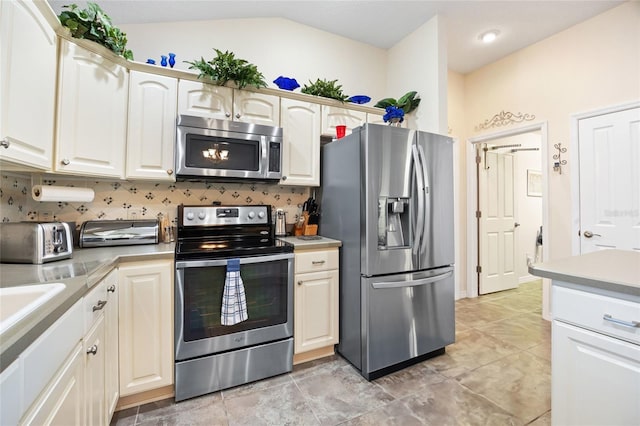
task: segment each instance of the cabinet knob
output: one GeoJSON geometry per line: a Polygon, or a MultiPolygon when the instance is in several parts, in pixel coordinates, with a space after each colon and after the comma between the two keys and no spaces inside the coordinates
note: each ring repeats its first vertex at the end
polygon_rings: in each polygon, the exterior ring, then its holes
{"type": "Polygon", "coordinates": [[[226,114],[225,112],[225,116],[228,118],[232,116],[231,115],[228,111],[226,114]]]}
{"type": "Polygon", "coordinates": [[[287,180],[287,176],[282,176],[281,180],[282,178],[282,182],[283,181],[287,180]]]}
{"type": "Polygon", "coordinates": [[[116,287],[115,285],[112,285],[107,288],[107,292],[110,292],[115,293],[116,287]]]}
{"type": "Polygon", "coordinates": [[[69,165],[70,164],[70,160],[66,158],[62,160],[61,159],[61,164],[65,165],[69,165]]]}
{"type": "Polygon", "coordinates": [[[241,114],[239,113],[238,112],[235,116],[236,119],[240,119],[241,118],[241,114]]]}
{"type": "Polygon", "coordinates": [[[96,345],[92,345],[91,347],[87,349],[87,354],[89,354],[96,355],[98,350],[98,346],[96,345]]]}
{"type": "Polygon", "coordinates": [[[298,281],[297,283],[298,285],[302,285],[303,283],[303,281],[298,281]]]}
{"type": "Polygon", "coordinates": [[[173,174],[173,170],[172,169],[168,169],[167,172],[167,174],[171,176],[173,174]]]}
{"type": "Polygon", "coordinates": [[[9,148],[10,144],[10,140],[9,142],[8,138],[3,138],[0,142],[0,146],[1,146],[6,149],[9,148]]]}
{"type": "Polygon", "coordinates": [[[99,300],[97,304],[92,307],[92,311],[94,312],[97,311],[102,310],[107,303],[107,301],[105,301],[99,300]]]}

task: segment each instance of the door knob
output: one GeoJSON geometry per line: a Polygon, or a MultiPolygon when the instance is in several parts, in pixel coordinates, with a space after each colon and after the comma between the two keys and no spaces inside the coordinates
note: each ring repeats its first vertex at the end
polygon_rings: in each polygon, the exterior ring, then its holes
{"type": "Polygon", "coordinates": [[[593,233],[590,231],[584,231],[583,235],[587,238],[593,238],[591,237],[596,236],[600,237],[602,235],[593,233]]]}
{"type": "Polygon", "coordinates": [[[516,228],[522,225],[519,224],[521,223],[516,222],[514,224],[514,228],[516,228]]]}

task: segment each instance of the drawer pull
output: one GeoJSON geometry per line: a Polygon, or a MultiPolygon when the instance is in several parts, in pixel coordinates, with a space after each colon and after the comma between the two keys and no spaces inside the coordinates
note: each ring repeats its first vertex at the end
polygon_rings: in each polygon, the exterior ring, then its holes
{"type": "Polygon", "coordinates": [[[315,265],[321,265],[325,263],[325,260],[320,260],[322,261],[312,261],[312,264],[315,265]]]}
{"type": "Polygon", "coordinates": [[[98,350],[98,346],[96,345],[92,345],[91,347],[87,349],[87,354],[89,354],[96,355],[98,350]]]}
{"type": "Polygon", "coordinates": [[[303,284],[303,281],[301,280],[296,283],[299,285],[299,286],[303,284]]]}
{"type": "Polygon", "coordinates": [[[96,306],[95,304],[92,309],[93,312],[100,310],[102,310],[107,303],[107,301],[105,301],[99,300],[96,306]]]}
{"type": "Polygon", "coordinates": [[[610,322],[620,325],[633,328],[640,328],[640,322],[636,321],[626,321],[615,318],[608,314],[604,314],[603,319],[610,322]]]}
{"type": "Polygon", "coordinates": [[[112,285],[107,288],[107,292],[110,292],[115,293],[116,288],[115,285],[112,285]]]}

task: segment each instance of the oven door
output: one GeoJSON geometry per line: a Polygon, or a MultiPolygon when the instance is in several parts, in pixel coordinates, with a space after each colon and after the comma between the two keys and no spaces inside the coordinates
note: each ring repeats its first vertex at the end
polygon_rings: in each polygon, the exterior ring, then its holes
{"type": "Polygon", "coordinates": [[[176,171],[177,177],[187,179],[191,178],[208,177],[239,179],[276,180],[281,178],[281,144],[279,140],[266,135],[239,133],[234,131],[206,129],[182,126],[177,127],[176,171]]]}
{"type": "Polygon", "coordinates": [[[240,257],[240,275],[243,281],[247,304],[248,319],[233,326],[221,326],[221,308],[226,272],[227,259],[180,261],[176,262],[175,299],[175,359],[179,361],[287,338],[293,336],[293,253],[247,257],[240,257]]]}

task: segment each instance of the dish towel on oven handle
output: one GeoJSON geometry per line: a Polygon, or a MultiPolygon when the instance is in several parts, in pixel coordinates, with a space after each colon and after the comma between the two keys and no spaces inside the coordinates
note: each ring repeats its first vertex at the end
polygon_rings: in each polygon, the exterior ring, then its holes
{"type": "Polygon", "coordinates": [[[248,319],[247,311],[245,291],[242,279],[240,275],[240,259],[228,259],[227,264],[225,282],[222,301],[221,314],[221,324],[227,326],[234,325],[248,319]]]}

